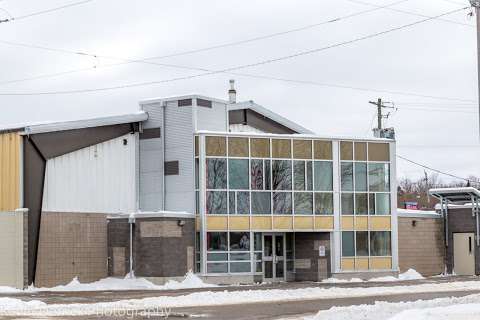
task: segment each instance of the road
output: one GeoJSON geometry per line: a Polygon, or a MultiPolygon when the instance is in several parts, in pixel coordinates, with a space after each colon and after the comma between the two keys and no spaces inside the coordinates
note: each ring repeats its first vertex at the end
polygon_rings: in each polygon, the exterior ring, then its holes
{"type": "MultiPolygon", "coordinates": [[[[335,306],[343,306],[365,304],[373,304],[377,301],[396,302],[404,301],[427,300],[445,297],[460,297],[480,292],[480,291],[468,291],[404,294],[380,296],[357,297],[313,300],[290,301],[217,306],[176,308],[169,310],[169,319],[179,319],[199,316],[203,319],[234,319],[238,320],[245,319],[280,319],[297,318],[309,315],[313,315],[320,310],[325,310],[335,306]]],[[[149,297],[156,297],[165,295],[172,296],[178,296],[200,291],[221,291],[225,290],[232,291],[242,290],[293,289],[309,287],[360,287],[410,285],[425,283],[436,283],[463,280],[472,280],[479,281],[479,278],[460,278],[437,278],[404,282],[390,283],[364,283],[332,284],[306,283],[288,283],[252,286],[211,288],[179,290],[159,291],[87,292],[46,292],[27,294],[7,295],[10,297],[14,296],[23,300],[40,300],[49,304],[54,303],[58,304],[81,303],[90,303],[116,301],[126,299],[139,299],[149,297]]],[[[160,314],[137,314],[133,317],[129,316],[119,317],[100,317],[104,319],[166,319],[160,314]]],[[[70,319],[84,320],[89,319],[99,319],[99,316],[82,316],[80,317],[71,317],[70,319]]],[[[22,317],[22,319],[39,319],[35,318],[22,317]]],[[[49,319],[63,319],[53,317],[49,319]]],[[[5,319],[17,319],[12,317],[5,319]]]]}

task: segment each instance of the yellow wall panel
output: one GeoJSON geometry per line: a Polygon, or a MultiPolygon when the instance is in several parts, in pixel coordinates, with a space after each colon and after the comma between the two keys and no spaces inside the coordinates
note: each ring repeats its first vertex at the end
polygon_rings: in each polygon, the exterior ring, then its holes
{"type": "Polygon", "coordinates": [[[196,231],[200,231],[201,229],[201,219],[198,217],[196,217],[195,221],[196,231]]]}
{"type": "Polygon", "coordinates": [[[315,219],[315,229],[318,230],[333,230],[334,226],[334,217],[332,216],[316,216],[315,219]]]}
{"type": "Polygon", "coordinates": [[[228,226],[228,221],[227,216],[207,216],[207,230],[227,230],[228,226]]]}
{"type": "Polygon", "coordinates": [[[373,270],[387,270],[392,268],[392,263],[391,258],[380,257],[378,258],[370,258],[370,263],[369,261],[370,269],[373,270]]]}
{"type": "Polygon", "coordinates": [[[355,219],[355,230],[368,230],[368,216],[356,216],[355,219]]]}
{"type": "Polygon", "coordinates": [[[370,219],[370,230],[390,230],[391,228],[391,216],[371,216],[370,219]]]}
{"type": "Polygon", "coordinates": [[[272,228],[272,221],[270,216],[252,216],[252,229],[255,230],[271,230],[272,228]]]}
{"type": "Polygon", "coordinates": [[[294,229],[297,230],[297,229],[304,230],[313,230],[314,228],[313,217],[294,217],[294,229]]]}
{"type": "Polygon", "coordinates": [[[20,149],[21,137],[16,133],[6,133],[4,134],[0,134],[0,211],[12,211],[20,207],[20,149]]]}
{"type": "Polygon", "coordinates": [[[343,271],[354,270],[355,266],[355,259],[353,258],[342,258],[341,261],[341,268],[343,271]]]}
{"type": "Polygon", "coordinates": [[[369,266],[369,259],[367,258],[356,258],[355,261],[355,270],[368,270],[369,266]]]}
{"type": "Polygon", "coordinates": [[[292,217],[290,216],[276,216],[274,217],[273,218],[273,229],[282,230],[289,230],[293,228],[292,221],[292,217]]]}
{"type": "Polygon", "coordinates": [[[250,221],[248,216],[241,216],[243,217],[235,216],[230,216],[229,221],[229,229],[232,230],[237,230],[248,231],[250,228],[250,221]]]}
{"type": "Polygon", "coordinates": [[[341,219],[341,226],[342,230],[353,230],[354,228],[354,217],[352,216],[342,216],[341,219]]]}

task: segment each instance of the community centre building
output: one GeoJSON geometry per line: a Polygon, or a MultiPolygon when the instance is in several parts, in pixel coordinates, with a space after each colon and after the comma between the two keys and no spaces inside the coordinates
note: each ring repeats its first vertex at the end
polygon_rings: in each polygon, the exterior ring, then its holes
{"type": "Polygon", "coordinates": [[[11,126],[0,129],[0,254],[0,285],[23,287],[32,283],[37,286],[52,286],[69,282],[77,275],[82,282],[94,281],[107,276],[124,276],[130,272],[158,283],[183,276],[188,270],[192,270],[209,283],[240,283],[306,280],[316,281],[331,277],[369,277],[397,273],[399,269],[396,200],[395,141],[391,139],[346,137],[319,135],[252,101],[237,102],[233,82],[227,100],[198,95],[142,100],[137,114],[64,122],[11,126]]]}

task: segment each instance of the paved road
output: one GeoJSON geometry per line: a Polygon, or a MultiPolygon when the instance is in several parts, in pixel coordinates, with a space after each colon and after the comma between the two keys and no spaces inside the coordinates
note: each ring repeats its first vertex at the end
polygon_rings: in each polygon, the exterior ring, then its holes
{"type": "MultiPolygon", "coordinates": [[[[333,306],[343,306],[363,304],[372,304],[376,301],[398,302],[403,301],[413,301],[421,299],[431,299],[445,297],[460,297],[480,292],[480,291],[468,291],[432,293],[404,294],[384,296],[327,299],[246,304],[204,307],[189,307],[172,309],[169,319],[179,319],[200,316],[204,319],[234,319],[238,320],[249,319],[283,319],[291,317],[299,317],[307,315],[312,315],[321,310],[329,309],[333,306]]],[[[46,292],[33,294],[20,293],[14,296],[23,300],[39,300],[49,303],[92,303],[106,301],[116,301],[124,299],[135,299],[165,295],[172,296],[177,296],[200,291],[213,291],[224,290],[233,291],[251,289],[256,290],[273,289],[291,289],[309,287],[360,287],[408,285],[414,285],[424,283],[434,283],[471,280],[480,281],[480,278],[462,277],[454,278],[438,278],[392,283],[354,283],[330,285],[315,283],[287,283],[251,286],[195,289],[167,291],[90,292],[78,292],[50,293],[46,292]]],[[[160,315],[150,314],[148,315],[137,315],[133,317],[100,317],[103,319],[166,319],[160,315]]],[[[80,320],[91,319],[100,319],[97,315],[71,318],[80,320]]],[[[22,317],[22,319],[39,319],[35,318],[22,317]]],[[[49,319],[64,319],[53,317],[49,319]]]]}

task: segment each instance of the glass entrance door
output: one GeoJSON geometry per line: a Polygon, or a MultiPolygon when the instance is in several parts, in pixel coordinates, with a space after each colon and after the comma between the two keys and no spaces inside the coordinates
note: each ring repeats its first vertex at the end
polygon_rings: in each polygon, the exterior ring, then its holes
{"type": "Polygon", "coordinates": [[[265,282],[272,282],[285,281],[285,238],[284,234],[278,233],[270,233],[264,234],[263,245],[263,262],[264,278],[263,276],[265,282]]]}

